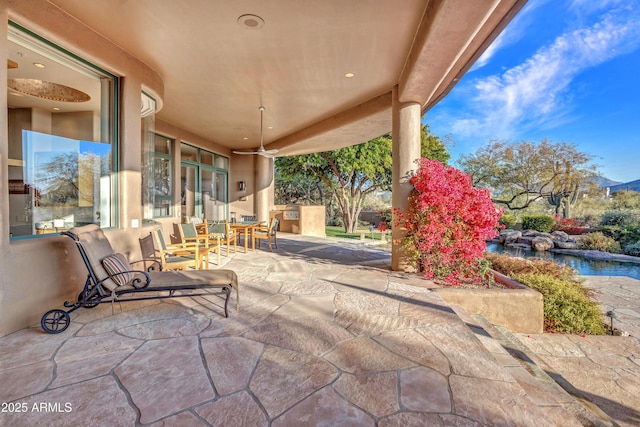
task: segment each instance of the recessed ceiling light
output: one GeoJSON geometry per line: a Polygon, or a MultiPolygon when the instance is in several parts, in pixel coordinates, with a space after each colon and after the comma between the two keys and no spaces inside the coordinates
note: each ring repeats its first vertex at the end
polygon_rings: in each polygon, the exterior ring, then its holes
{"type": "Polygon", "coordinates": [[[45,68],[46,66],[44,64],[40,63],[35,62],[37,63],[33,63],[34,66],[38,68],[45,68]]]}
{"type": "Polygon", "coordinates": [[[273,129],[273,126],[269,126],[266,128],[270,129],[273,129]]]}
{"type": "Polygon", "coordinates": [[[60,111],[60,108],[58,107],[53,107],[52,109],[56,111],[60,111]]]}
{"type": "Polygon", "coordinates": [[[355,76],[355,74],[351,72],[348,72],[344,74],[345,77],[350,78],[355,76]]]}
{"type": "Polygon", "coordinates": [[[237,19],[238,24],[244,28],[247,29],[253,30],[262,28],[265,24],[265,21],[260,17],[256,15],[250,14],[246,14],[241,16],[237,19]]]}
{"type": "Polygon", "coordinates": [[[247,140],[250,138],[247,137],[243,137],[243,140],[247,140]]]}

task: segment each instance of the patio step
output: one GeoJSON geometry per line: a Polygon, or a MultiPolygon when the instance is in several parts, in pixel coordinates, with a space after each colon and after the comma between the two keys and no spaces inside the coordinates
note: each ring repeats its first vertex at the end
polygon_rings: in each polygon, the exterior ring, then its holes
{"type": "Polygon", "coordinates": [[[551,369],[525,346],[506,328],[493,325],[480,315],[470,315],[461,307],[451,303],[451,306],[461,319],[465,322],[487,349],[495,358],[514,378],[537,404],[543,406],[561,406],[577,418],[584,426],[593,427],[613,427],[619,425],[560,375],[554,375],[551,369]]]}

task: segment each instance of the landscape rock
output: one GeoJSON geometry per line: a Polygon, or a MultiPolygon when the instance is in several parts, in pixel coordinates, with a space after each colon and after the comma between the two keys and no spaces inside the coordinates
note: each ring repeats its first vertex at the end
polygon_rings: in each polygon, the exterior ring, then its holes
{"type": "Polygon", "coordinates": [[[553,231],[550,236],[554,241],[555,242],[559,241],[563,242],[567,242],[569,240],[569,236],[566,232],[560,231],[553,231]]]}
{"type": "Polygon", "coordinates": [[[529,229],[522,231],[522,236],[527,237],[549,237],[549,233],[546,233],[530,229],[529,229]]]}
{"type": "Polygon", "coordinates": [[[521,236],[521,232],[519,231],[508,229],[509,230],[504,230],[500,232],[499,240],[501,244],[503,244],[516,243],[521,236]]]}
{"type": "Polygon", "coordinates": [[[525,244],[531,246],[533,239],[534,239],[538,236],[523,236],[518,239],[518,243],[521,244],[525,244]]]}
{"type": "Polygon", "coordinates": [[[540,236],[542,237],[537,237],[533,239],[531,244],[532,248],[533,249],[539,251],[547,251],[554,247],[554,243],[552,239],[548,237],[544,237],[540,236]]]}
{"type": "Polygon", "coordinates": [[[577,243],[574,241],[562,241],[554,240],[554,244],[556,248],[561,249],[577,249],[577,243]]]}

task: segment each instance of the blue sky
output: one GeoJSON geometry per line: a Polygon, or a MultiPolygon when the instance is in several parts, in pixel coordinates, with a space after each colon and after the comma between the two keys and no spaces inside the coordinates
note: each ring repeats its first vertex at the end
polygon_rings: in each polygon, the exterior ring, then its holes
{"type": "Polygon", "coordinates": [[[530,0],[527,4],[444,100],[427,112],[423,122],[429,124],[432,133],[441,137],[449,135],[455,143],[449,148],[454,166],[460,154],[470,154],[494,139],[518,142],[523,140],[537,142],[545,138],[558,142],[575,143],[580,151],[591,154],[602,175],[613,180],[624,182],[640,179],[640,0],[530,0]]]}

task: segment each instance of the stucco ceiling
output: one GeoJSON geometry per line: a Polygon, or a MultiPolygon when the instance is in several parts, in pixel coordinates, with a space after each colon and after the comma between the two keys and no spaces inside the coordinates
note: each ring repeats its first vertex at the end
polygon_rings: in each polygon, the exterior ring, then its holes
{"type": "Polygon", "coordinates": [[[155,69],[163,77],[165,88],[163,108],[156,117],[234,150],[254,148],[259,144],[259,105],[265,105],[265,146],[279,148],[282,155],[324,150],[362,142],[391,131],[391,89],[398,84],[400,100],[420,102],[425,111],[445,94],[524,4],[525,0],[333,0],[314,1],[293,0],[49,0],[55,5],[155,69]],[[240,16],[254,14],[265,23],[251,28],[259,19],[244,24],[240,16]]]}

